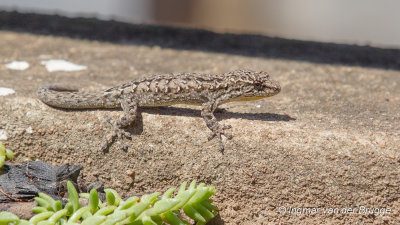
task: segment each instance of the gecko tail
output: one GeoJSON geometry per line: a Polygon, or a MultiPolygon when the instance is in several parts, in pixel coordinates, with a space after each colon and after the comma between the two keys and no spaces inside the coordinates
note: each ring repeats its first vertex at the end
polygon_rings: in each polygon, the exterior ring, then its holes
{"type": "Polygon", "coordinates": [[[76,89],[69,87],[62,86],[56,85],[51,85],[49,86],[44,86],[38,89],[37,94],[38,98],[47,105],[58,108],[73,109],[84,109],[107,108],[117,108],[121,106],[118,102],[118,96],[112,96],[111,94],[102,92],[80,92],[76,89]]]}

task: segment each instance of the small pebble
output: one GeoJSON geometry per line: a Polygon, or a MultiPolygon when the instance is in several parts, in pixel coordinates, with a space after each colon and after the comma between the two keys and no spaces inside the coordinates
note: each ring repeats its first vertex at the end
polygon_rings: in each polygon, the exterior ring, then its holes
{"type": "Polygon", "coordinates": [[[5,141],[8,140],[7,134],[5,130],[6,129],[0,129],[0,139],[1,141],[5,141]]]}
{"type": "Polygon", "coordinates": [[[42,61],[41,64],[45,66],[48,72],[63,71],[69,72],[74,71],[79,71],[86,70],[87,68],[87,66],[75,64],[71,62],[60,59],[54,59],[50,60],[42,61]]]}
{"type": "Polygon", "coordinates": [[[9,69],[14,70],[27,70],[25,69],[29,68],[29,63],[28,63],[25,61],[15,61],[11,62],[4,65],[9,69]]]}
{"type": "Polygon", "coordinates": [[[10,88],[0,87],[0,96],[4,96],[14,94],[15,92],[14,90],[10,88]]]}

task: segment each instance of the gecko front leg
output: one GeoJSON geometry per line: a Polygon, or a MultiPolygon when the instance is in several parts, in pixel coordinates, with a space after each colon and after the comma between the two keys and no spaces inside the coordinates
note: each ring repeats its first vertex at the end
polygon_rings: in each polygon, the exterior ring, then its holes
{"type": "Polygon", "coordinates": [[[222,135],[223,135],[228,139],[232,139],[232,135],[229,131],[225,131],[231,128],[231,126],[218,123],[218,122],[214,114],[215,109],[217,108],[222,99],[217,99],[219,100],[212,100],[203,104],[202,106],[201,115],[205,121],[205,122],[207,126],[212,132],[213,133],[209,136],[208,140],[211,140],[216,137],[218,138],[219,146],[221,153],[224,149],[224,146],[222,142],[222,135]]]}
{"type": "MultiPolygon", "coordinates": [[[[125,96],[123,96],[121,102],[121,107],[124,113],[123,117],[118,118],[120,119],[114,123],[113,128],[114,129],[112,134],[108,137],[102,147],[102,151],[106,151],[109,147],[115,140],[117,137],[120,138],[125,137],[130,138],[132,134],[124,130],[127,127],[133,124],[137,118],[138,116],[138,104],[136,100],[132,98],[125,96]]],[[[125,150],[127,149],[127,145],[121,144],[120,147],[125,150]]]]}

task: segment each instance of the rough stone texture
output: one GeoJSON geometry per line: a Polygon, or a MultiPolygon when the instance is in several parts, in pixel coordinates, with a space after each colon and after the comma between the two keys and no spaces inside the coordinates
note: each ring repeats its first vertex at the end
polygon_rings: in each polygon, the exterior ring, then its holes
{"type": "Polygon", "coordinates": [[[280,223],[309,224],[400,223],[400,110],[400,90],[399,51],[352,46],[290,41],[281,39],[236,37],[190,30],[182,36],[178,31],[176,38],[171,38],[171,28],[160,28],[159,32],[145,33],[158,27],[126,27],[126,37],[122,28],[118,28],[120,38],[110,38],[111,42],[104,42],[103,34],[97,39],[95,34],[79,36],[78,31],[109,29],[116,24],[98,21],[92,28],[90,21],[82,20],[79,27],[67,29],[71,36],[56,30],[78,22],[66,18],[46,17],[51,22],[38,31],[29,28],[42,20],[23,16],[18,19],[2,14],[0,18],[3,29],[0,33],[0,63],[4,64],[15,60],[25,60],[32,66],[26,71],[12,71],[0,65],[0,86],[14,89],[16,94],[0,97],[0,129],[5,129],[8,139],[5,144],[17,153],[16,161],[39,159],[53,164],[80,163],[85,167],[80,178],[88,182],[99,178],[107,185],[125,194],[165,191],[169,187],[194,179],[216,187],[215,203],[220,209],[220,217],[215,224],[255,224],[280,223]],[[209,132],[196,107],[184,106],[144,109],[142,124],[133,129],[134,136],[127,151],[122,151],[114,144],[108,153],[99,152],[100,145],[112,126],[106,122],[109,116],[115,121],[122,112],[115,110],[89,110],[73,111],[53,109],[40,102],[35,95],[38,86],[53,83],[68,84],[88,90],[103,89],[154,73],[185,72],[219,73],[242,68],[267,71],[282,85],[280,95],[256,102],[230,103],[224,106],[227,111],[216,115],[222,122],[233,126],[233,140],[226,142],[225,154],[220,154],[216,141],[206,142],[209,132]],[[53,58],[68,60],[88,67],[88,71],[48,73],[39,61],[53,58]],[[324,208],[390,208],[391,212],[385,215],[352,213],[323,213],[324,208]],[[318,213],[280,214],[280,207],[296,209],[307,207],[319,208],[318,213]],[[292,51],[293,57],[287,57],[279,52],[279,45],[284,52],[292,51]],[[213,51],[212,47],[207,47],[211,39],[220,47],[213,51]],[[17,22],[26,19],[25,28],[17,22]]]}

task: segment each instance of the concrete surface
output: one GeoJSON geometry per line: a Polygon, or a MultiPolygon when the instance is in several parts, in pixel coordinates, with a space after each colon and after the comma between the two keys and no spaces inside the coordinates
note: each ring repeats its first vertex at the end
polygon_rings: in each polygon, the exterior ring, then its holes
{"type": "Polygon", "coordinates": [[[14,89],[16,94],[0,97],[0,127],[7,135],[6,145],[17,153],[16,162],[36,159],[56,164],[77,163],[84,165],[81,181],[90,182],[97,178],[124,194],[164,191],[169,187],[194,179],[216,187],[215,203],[220,209],[220,216],[213,224],[311,224],[400,223],[400,133],[400,90],[399,51],[363,47],[290,41],[257,36],[229,36],[193,30],[183,31],[179,29],[121,25],[112,22],[80,21],[54,17],[32,17],[21,15],[17,18],[2,14],[0,37],[0,86],[14,89]],[[217,114],[218,119],[233,126],[233,140],[226,142],[225,154],[219,153],[216,141],[207,142],[209,133],[197,107],[182,106],[144,109],[142,124],[133,129],[134,135],[128,150],[123,152],[114,144],[108,153],[99,152],[100,143],[112,129],[106,118],[117,119],[122,113],[117,110],[99,110],[65,111],[50,108],[36,99],[35,92],[39,86],[51,83],[69,84],[87,90],[103,89],[154,73],[187,72],[219,73],[242,68],[267,71],[282,85],[282,93],[271,98],[254,102],[232,103],[223,106],[226,111],[217,114]],[[40,62],[49,59],[63,59],[88,67],[86,71],[49,73],[40,62]],[[10,70],[3,65],[14,60],[29,61],[30,68],[23,71],[10,70]],[[363,207],[378,209],[380,213],[367,213],[363,207]],[[41,30],[34,30],[41,22],[41,30]],[[114,33],[106,33],[116,27],[114,33]]]}

